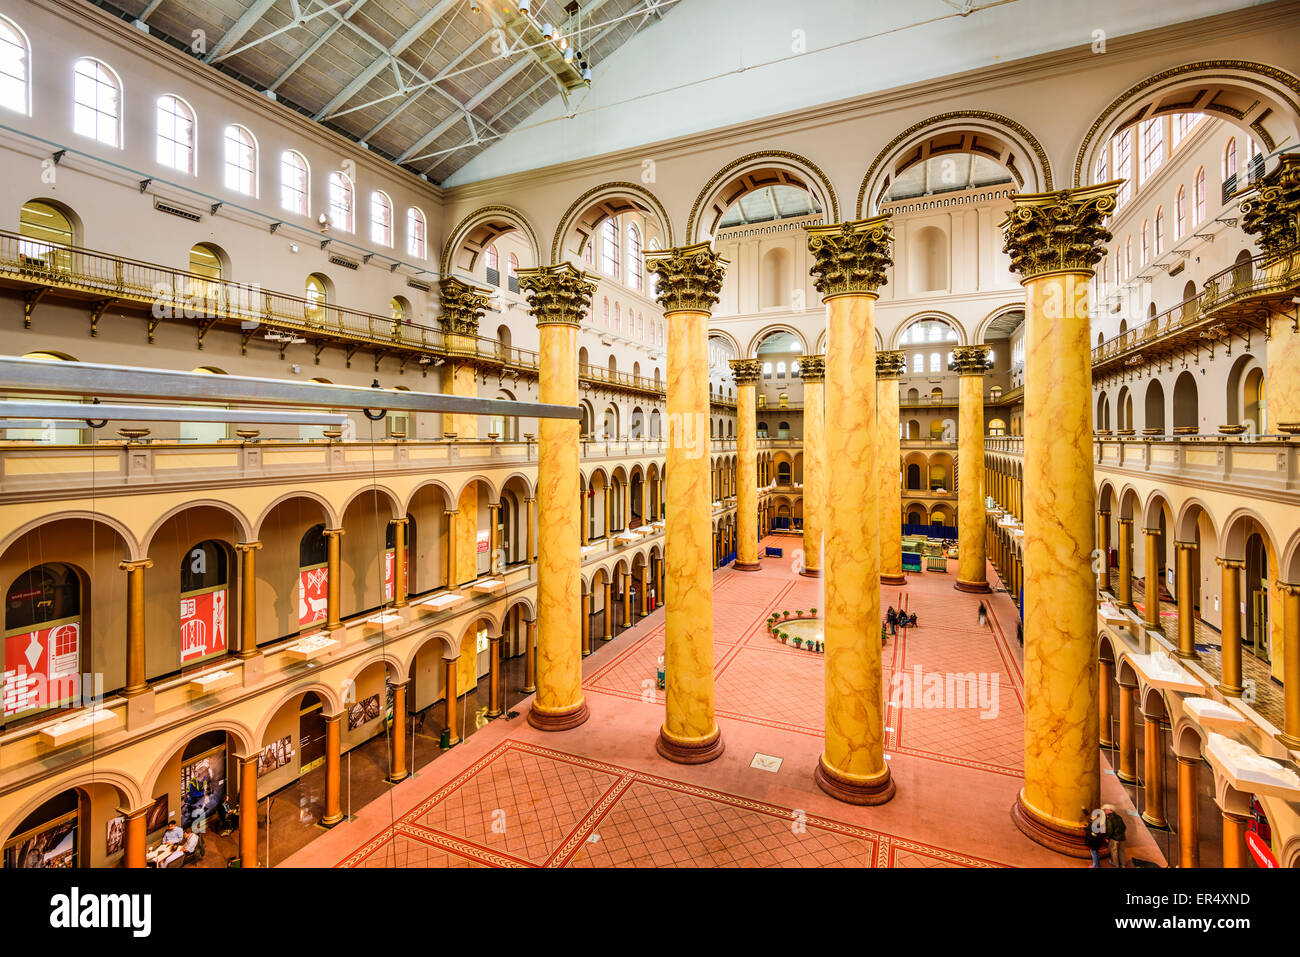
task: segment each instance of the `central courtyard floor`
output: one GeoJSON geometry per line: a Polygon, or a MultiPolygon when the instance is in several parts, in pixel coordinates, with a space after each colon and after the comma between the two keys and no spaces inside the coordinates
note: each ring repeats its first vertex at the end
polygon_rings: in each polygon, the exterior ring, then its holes
{"type": "MultiPolygon", "coordinates": [[[[716,715],[727,750],[711,764],[684,767],[662,759],[655,750],[665,696],[653,687],[657,663],[664,650],[664,610],[654,612],[585,659],[583,686],[592,719],[572,731],[545,734],[524,720],[530,698],[518,703],[514,718],[501,717],[283,862],[282,866],[401,867],[822,866],[929,867],[1082,866],[1029,841],[1013,825],[1010,812],[1021,785],[1024,729],[1022,655],[1015,636],[1016,609],[1005,593],[977,597],[954,590],[955,560],[947,573],[910,574],[907,585],[884,588],[881,603],[917,613],[918,628],[902,630],[883,646],[885,695],[894,675],[977,674],[987,694],[963,707],[931,707],[918,691],[887,707],[885,748],[898,791],[893,801],[878,807],[852,807],[829,797],[813,782],[824,730],[824,655],[780,644],[763,627],[770,613],[823,607],[822,581],[799,576],[788,559],[767,558],[758,572],[716,571],[714,581],[716,715]],[[994,613],[982,628],[977,621],[981,597],[994,613]]],[[[1102,773],[1102,798],[1129,816],[1126,854],[1164,866],[1164,859],[1114,774],[1102,773]]],[[[777,537],[771,544],[797,547],[797,537],[777,537]]]]}

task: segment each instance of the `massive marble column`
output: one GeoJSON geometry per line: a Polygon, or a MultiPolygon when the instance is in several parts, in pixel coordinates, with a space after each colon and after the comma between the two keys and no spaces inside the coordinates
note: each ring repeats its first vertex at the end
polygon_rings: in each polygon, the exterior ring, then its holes
{"type": "Polygon", "coordinates": [[[390,682],[393,692],[393,716],[389,774],[387,780],[391,783],[398,783],[410,775],[407,763],[406,744],[407,690],[409,685],[409,681],[390,682]]]}
{"type": "Polygon", "coordinates": [[[341,724],[343,713],[331,716],[325,716],[325,774],[326,782],[324,806],[324,813],[319,823],[325,827],[333,827],[344,819],[340,798],[341,764],[341,724]]]}
{"type": "Polygon", "coordinates": [[[526,623],[524,681],[521,691],[529,695],[536,691],[536,661],[535,657],[536,645],[536,619],[527,619],[526,623]]]}
{"type": "MultiPolygon", "coordinates": [[[[572,505],[581,492],[579,469],[579,422],[573,419],[539,419],[538,468],[539,557],[537,571],[537,609],[536,692],[527,721],[541,730],[562,731],[581,725],[590,716],[581,688],[582,648],[581,515],[572,505]]],[[[540,335],[540,402],[573,407],[578,404],[577,340],[580,326],[596,286],[590,277],[567,264],[520,271],[519,282],[538,324],[540,335]]]]}
{"type": "MultiPolygon", "coordinates": [[[[440,281],[439,286],[441,308],[440,323],[442,329],[447,360],[443,368],[443,391],[448,394],[474,398],[478,393],[477,372],[478,324],[489,304],[485,291],[450,276],[440,281]]],[[[454,433],[459,439],[475,439],[478,435],[478,420],[476,415],[453,413],[444,415],[444,432],[454,433]]]]}
{"type": "Polygon", "coordinates": [[[880,580],[883,585],[901,585],[906,583],[901,564],[901,460],[898,379],[906,370],[906,356],[901,350],[876,352],[875,366],[877,383],[878,505],[881,556],[880,580]]]}
{"type": "Polygon", "coordinates": [[[756,388],[761,368],[758,359],[739,359],[729,362],[737,388],[737,405],[738,493],[737,498],[738,554],[732,568],[742,571],[758,571],[761,567],[758,552],[758,510],[756,388]]]}
{"type": "Polygon", "coordinates": [[[255,754],[238,757],[239,788],[238,799],[239,818],[238,837],[239,858],[241,869],[258,867],[258,841],[259,831],[258,820],[257,767],[260,754],[255,754]]]}
{"type": "Polygon", "coordinates": [[[1180,754],[1177,759],[1178,826],[1180,850],[1180,866],[1184,868],[1199,868],[1199,812],[1198,777],[1201,762],[1199,758],[1187,757],[1180,754]]]}
{"type": "Polygon", "coordinates": [[[959,377],[958,474],[958,533],[959,561],[956,588],[965,592],[984,593],[991,591],[987,581],[987,564],[982,531],[985,511],[985,500],[983,482],[983,438],[984,430],[983,377],[988,367],[988,347],[978,345],[953,348],[953,366],[959,377]]]}
{"type": "MultiPolygon", "coordinates": [[[[1279,156],[1277,166],[1258,179],[1253,194],[1243,198],[1240,205],[1242,231],[1257,237],[1257,243],[1264,256],[1263,270],[1271,278],[1280,279],[1287,270],[1294,268],[1294,257],[1300,246],[1300,154],[1290,153],[1279,156]]],[[[1267,320],[1270,324],[1267,346],[1267,421],[1259,423],[1261,432],[1278,433],[1281,426],[1300,425],[1300,336],[1297,331],[1294,303],[1282,303],[1267,320]]]]}
{"type": "Polygon", "coordinates": [[[825,653],[825,748],[814,775],[819,786],[834,798],[854,804],[881,804],[892,798],[896,789],[884,756],[880,620],[880,551],[877,467],[874,308],[878,289],[887,282],[892,235],[888,216],[808,228],[814,284],[827,306],[826,416],[830,429],[826,444],[835,450],[826,480],[833,491],[826,514],[825,653]]]}
{"type": "Polygon", "coordinates": [[[341,584],[342,574],[340,548],[342,535],[346,532],[343,527],[331,529],[325,529],[323,533],[327,541],[327,617],[326,630],[333,630],[341,627],[341,584]]]}
{"type": "Polygon", "coordinates": [[[825,391],[826,359],[822,356],[805,356],[800,363],[800,375],[804,385],[804,424],[803,447],[804,452],[803,489],[803,545],[804,557],[802,575],[817,578],[823,575],[823,553],[826,511],[827,478],[825,464],[827,451],[825,391]]]}
{"type": "Polygon", "coordinates": [[[1147,823],[1158,828],[1167,828],[1165,801],[1165,727],[1160,714],[1148,714],[1144,713],[1144,796],[1141,817],[1147,823]]]}
{"type": "Polygon", "coordinates": [[[406,517],[390,520],[394,530],[394,592],[393,597],[394,607],[400,608],[408,606],[408,581],[406,535],[407,527],[410,520],[406,517]]]}
{"type": "Polygon", "coordinates": [[[1099,551],[1098,572],[1098,591],[1110,592],[1109,571],[1109,526],[1111,513],[1109,509],[1098,509],[1097,547],[1099,551]]]}
{"type": "Polygon", "coordinates": [[[458,712],[459,694],[457,683],[457,679],[459,668],[459,656],[448,658],[444,656],[444,714],[446,727],[449,732],[449,746],[453,746],[460,741],[458,712]]]}
{"type": "Polygon", "coordinates": [[[663,757],[679,763],[702,763],[719,757],[724,747],[714,715],[713,597],[710,552],[711,515],[709,443],[709,392],[707,346],[707,327],[711,309],[719,299],[725,264],[705,242],[646,255],[647,268],[658,275],[658,301],[663,308],[669,341],[667,380],[667,494],[666,525],[667,597],[665,645],[666,717],[655,746],[663,757]]]}
{"type": "Polygon", "coordinates": [[[1024,590],[1025,782],[1012,813],[1017,826],[1034,841],[1072,856],[1087,857],[1085,809],[1099,804],[1100,778],[1096,653],[1096,585],[1090,557],[1094,545],[1091,345],[1088,295],[1094,269],[1110,236],[1103,223],[1115,206],[1115,182],[1055,193],[1012,195],[1013,207],[1003,226],[1012,269],[1020,274],[1026,291],[1024,469],[1024,590]]]}

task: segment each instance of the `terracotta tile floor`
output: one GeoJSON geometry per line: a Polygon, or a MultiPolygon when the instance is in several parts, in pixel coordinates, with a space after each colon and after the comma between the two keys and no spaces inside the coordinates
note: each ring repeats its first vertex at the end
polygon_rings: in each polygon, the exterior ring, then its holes
{"type": "MultiPolygon", "coordinates": [[[[1005,592],[983,597],[994,614],[983,628],[977,622],[978,597],[955,591],[955,562],[946,574],[912,574],[906,586],[889,588],[881,600],[916,611],[919,626],[889,638],[883,649],[886,696],[894,675],[983,675],[986,707],[927,708],[920,695],[887,711],[886,749],[897,787],[897,797],[879,808],[859,808],[836,802],[819,789],[811,777],[822,748],[824,705],[823,656],[781,644],[767,635],[763,622],[772,611],[821,608],[822,582],[793,574],[790,556],[799,539],[779,537],[787,556],[764,560],[762,570],[749,574],[721,568],[715,575],[715,696],[726,752],[710,764],[680,767],[659,757],[653,745],[663,718],[663,695],[652,687],[658,658],[664,650],[664,611],[657,611],[584,660],[584,689],[593,719],[571,731],[551,735],[531,728],[522,718],[495,720],[428,767],[285,861],[285,866],[442,867],[888,866],[901,867],[1087,866],[1034,845],[1014,829],[1009,812],[1021,785],[1023,733],[1021,650],[1015,640],[1015,609],[1005,592]],[[781,760],[774,772],[751,764],[759,754],[781,760]]],[[[1129,815],[1129,855],[1165,863],[1139,818],[1129,815]]],[[[1103,799],[1131,812],[1132,804],[1113,775],[1103,775],[1103,799]]]]}

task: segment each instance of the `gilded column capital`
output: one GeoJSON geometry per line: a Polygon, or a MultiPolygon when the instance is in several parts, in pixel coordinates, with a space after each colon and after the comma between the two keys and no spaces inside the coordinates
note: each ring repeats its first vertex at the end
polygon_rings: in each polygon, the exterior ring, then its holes
{"type": "Polygon", "coordinates": [[[1248,234],[1258,236],[1258,246],[1271,261],[1294,252],[1300,245],[1300,155],[1292,153],[1282,155],[1277,166],[1258,180],[1255,186],[1254,195],[1243,198],[1240,204],[1242,230],[1248,234]]]}
{"type": "Polygon", "coordinates": [[[1011,257],[1011,268],[1021,275],[1022,282],[1053,273],[1070,272],[1093,274],[1095,265],[1104,255],[1104,246],[1111,238],[1104,221],[1116,209],[1116,189],[1122,181],[1116,180],[1102,184],[1050,193],[1012,194],[1013,208],[1000,226],[1005,232],[1004,251],[1011,257]]]}
{"type": "Polygon", "coordinates": [[[906,357],[903,351],[879,351],[875,353],[876,375],[877,380],[884,379],[896,379],[906,372],[906,357]]]}
{"type": "Polygon", "coordinates": [[[825,381],[825,356],[806,356],[799,360],[800,377],[806,382],[820,383],[825,381]]]}
{"type": "Polygon", "coordinates": [[[666,313],[689,311],[709,313],[719,300],[727,262],[715,253],[708,241],[644,254],[647,270],[658,275],[658,302],[666,313]]]}
{"type": "Polygon", "coordinates": [[[444,331],[460,335],[477,335],[479,322],[488,306],[488,297],[480,289],[454,277],[441,279],[439,289],[441,312],[440,321],[444,331]]]}
{"type": "Polygon", "coordinates": [[[410,521],[409,517],[401,517],[399,518],[393,518],[389,520],[389,524],[395,526],[397,525],[406,526],[410,521]]]}
{"type": "Polygon", "coordinates": [[[1118,524],[1132,526],[1134,520],[1130,517],[1121,517],[1116,520],[1118,524]]]}
{"type": "Polygon", "coordinates": [[[345,534],[346,529],[342,527],[337,528],[327,528],[321,533],[327,537],[336,536],[341,536],[345,534]]]}
{"type": "Polygon", "coordinates": [[[873,294],[888,281],[886,271],[892,263],[891,249],[893,238],[889,215],[881,215],[868,219],[808,228],[808,247],[815,260],[810,270],[814,277],[814,286],[822,295],[824,301],[839,295],[858,294],[873,294]]]}
{"type": "Polygon", "coordinates": [[[1215,563],[1224,568],[1243,569],[1247,566],[1243,559],[1233,559],[1222,557],[1215,557],[1215,563]]]}
{"type": "Polygon", "coordinates": [[[518,275],[519,288],[528,300],[530,311],[539,326],[558,324],[580,327],[596,289],[596,279],[566,262],[557,265],[521,270],[518,275]]]}
{"type": "Polygon", "coordinates": [[[761,364],[757,358],[751,359],[741,359],[729,360],[730,367],[737,386],[754,385],[759,381],[761,374],[761,364]]]}
{"type": "Polygon", "coordinates": [[[135,560],[124,560],[119,563],[119,569],[128,572],[140,569],[147,569],[152,568],[154,564],[153,559],[147,558],[135,560]]]}
{"type": "Polygon", "coordinates": [[[1158,527],[1143,527],[1142,530],[1145,536],[1152,537],[1159,536],[1163,531],[1158,527]]]}
{"type": "Polygon", "coordinates": [[[1279,580],[1275,580],[1274,586],[1283,594],[1295,596],[1294,595],[1300,594],[1300,583],[1290,583],[1279,580]]]}
{"type": "Polygon", "coordinates": [[[1196,551],[1199,547],[1198,543],[1194,541],[1183,541],[1175,540],[1174,544],[1176,549],[1186,551],[1196,551]]]}
{"type": "Polygon", "coordinates": [[[249,542],[239,542],[234,545],[235,550],[239,552],[250,552],[262,548],[264,544],[260,541],[251,541],[249,542]]]}
{"type": "Polygon", "coordinates": [[[990,369],[990,363],[988,358],[989,347],[981,345],[972,346],[958,346],[953,349],[953,359],[948,368],[962,376],[982,376],[990,369]]]}

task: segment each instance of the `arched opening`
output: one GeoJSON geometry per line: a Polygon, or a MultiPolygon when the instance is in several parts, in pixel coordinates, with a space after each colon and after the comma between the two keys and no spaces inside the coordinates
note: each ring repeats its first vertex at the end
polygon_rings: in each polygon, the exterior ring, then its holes
{"type": "Polygon", "coordinates": [[[1173,426],[1176,434],[1194,434],[1199,432],[1200,420],[1198,406],[1198,392],[1196,380],[1190,371],[1184,371],[1175,379],[1173,402],[1173,426]]]}
{"type": "Polygon", "coordinates": [[[1148,385],[1145,395],[1144,406],[1144,414],[1145,428],[1149,430],[1158,429],[1162,435],[1165,429],[1165,395],[1163,386],[1159,380],[1153,379],[1148,385]]]}
{"type": "Polygon", "coordinates": [[[949,285],[949,247],[948,236],[944,230],[935,226],[925,226],[911,235],[907,248],[909,287],[908,291],[913,294],[947,289],[949,285]]]}

